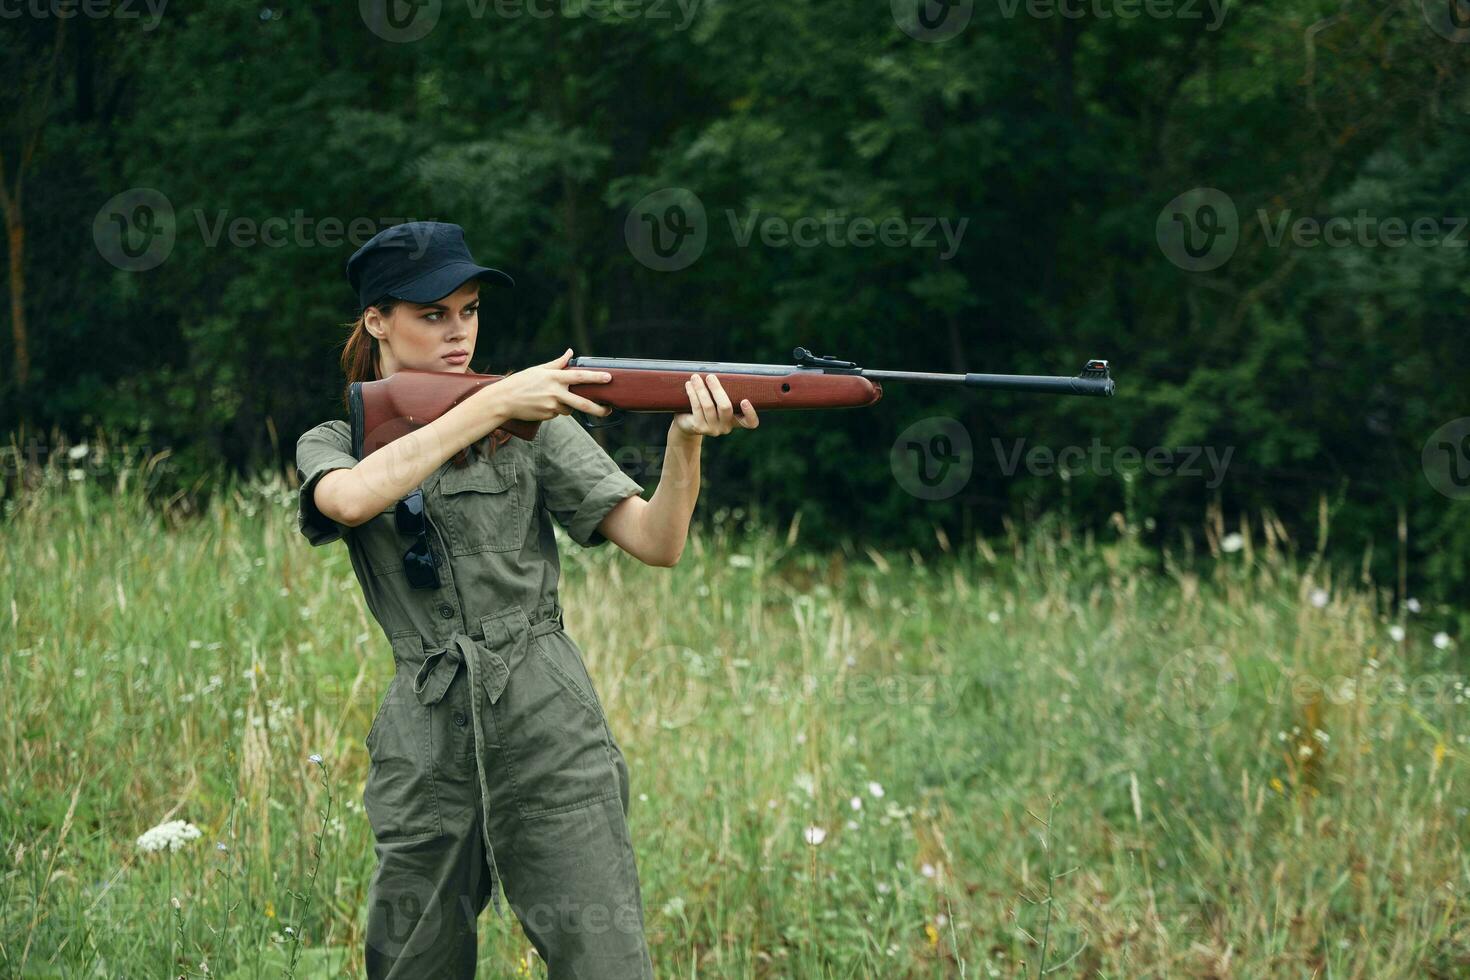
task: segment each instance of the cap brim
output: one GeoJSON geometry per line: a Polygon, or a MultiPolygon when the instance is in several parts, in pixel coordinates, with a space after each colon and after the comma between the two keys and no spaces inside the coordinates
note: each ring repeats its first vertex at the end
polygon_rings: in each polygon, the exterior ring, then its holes
{"type": "Polygon", "coordinates": [[[423,277],[394,290],[393,295],[402,300],[419,303],[434,302],[451,294],[466,282],[476,279],[498,286],[515,287],[514,279],[502,271],[469,263],[461,262],[444,266],[423,277]]]}

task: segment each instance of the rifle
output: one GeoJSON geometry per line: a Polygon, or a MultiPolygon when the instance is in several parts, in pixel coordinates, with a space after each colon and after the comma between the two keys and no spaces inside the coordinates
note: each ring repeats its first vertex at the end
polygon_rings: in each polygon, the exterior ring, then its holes
{"type": "MultiPolygon", "coordinates": [[[[585,428],[601,428],[621,421],[621,412],[681,412],[689,407],[684,385],[691,374],[715,374],[736,408],[747,398],[758,411],[854,407],[874,404],[881,398],[883,381],[1101,397],[1115,394],[1107,360],[1090,359],[1077,377],[982,374],[952,374],[861,369],[855,362],[814,354],[800,346],[793,351],[794,365],[573,356],[565,367],[600,370],[613,375],[610,383],[570,385],[569,390],[590,400],[619,410],[602,421],[578,416],[585,428]]],[[[349,393],[353,448],[358,459],[439,417],[471,394],[505,376],[403,369],[384,380],[351,383],[349,393]]],[[[509,419],[502,427],[508,434],[532,441],[541,422],[509,419]]]]}

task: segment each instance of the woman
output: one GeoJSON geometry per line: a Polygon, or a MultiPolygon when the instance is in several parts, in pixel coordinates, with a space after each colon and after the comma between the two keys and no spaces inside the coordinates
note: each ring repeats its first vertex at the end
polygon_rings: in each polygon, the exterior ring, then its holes
{"type": "MultiPolygon", "coordinates": [[[[605,372],[566,368],[570,350],[550,362],[516,372],[358,462],[347,422],[327,421],[300,436],[296,460],[300,481],[299,528],[314,546],[344,538],[368,606],[390,640],[396,671],[365,740],[371,764],[363,798],[379,862],[370,887],[365,953],[369,978],[472,978],[475,974],[477,917],[491,898],[503,918],[497,880],[552,977],[647,978],[653,975],[644,935],[640,890],[627,822],[629,773],[576,644],[564,630],[557,592],[559,566],[552,517],[584,548],[610,540],[647,565],[674,566],[682,552],[698,492],[701,439],[759,425],[753,406],[743,400],[739,417],[713,374],[687,381],[691,410],[672,419],[659,487],[649,501],[568,412],[605,416],[610,411],[568,389],[611,380],[605,372]],[[543,422],[532,443],[496,431],[510,418],[543,422]]],[[[418,221],[384,230],[348,261],[348,277],[363,308],[341,357],[349,381],[370,381],[406,369],[465,372],[476,352],[480,282],[512,287],[508,275],[473,263],[457,225],[418,221]]]]}

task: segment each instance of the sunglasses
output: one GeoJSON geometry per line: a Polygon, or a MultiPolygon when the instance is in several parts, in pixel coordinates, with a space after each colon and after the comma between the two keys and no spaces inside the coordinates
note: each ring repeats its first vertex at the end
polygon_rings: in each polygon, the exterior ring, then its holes
{"type": "Polygon", "coordinates": [[[441,584],[428,534],[428,523],[425,517],[422,490],[416,490],[411,494],[398,502],[395,512],[395,523],[399,533],[416,536],[413,545],[403,554],[403,565],[408,582],[413,589],[438,589],[441,584]]]}

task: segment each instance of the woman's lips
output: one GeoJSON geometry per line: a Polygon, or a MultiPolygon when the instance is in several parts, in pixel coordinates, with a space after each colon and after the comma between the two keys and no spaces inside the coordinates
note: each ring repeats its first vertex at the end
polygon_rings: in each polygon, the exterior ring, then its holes
{"type": "Polygon", "coordinates": [[[457,366],[466,363],[469,356],[467,352],[457,351],[443,356],[443,359],[452,364],[457,366]]]}

